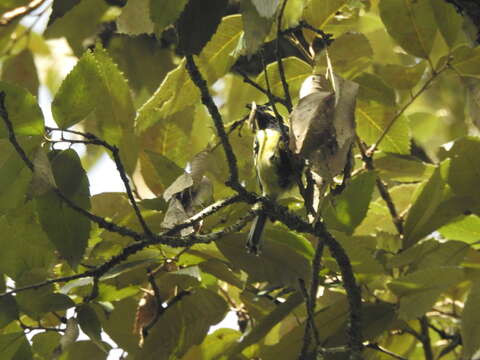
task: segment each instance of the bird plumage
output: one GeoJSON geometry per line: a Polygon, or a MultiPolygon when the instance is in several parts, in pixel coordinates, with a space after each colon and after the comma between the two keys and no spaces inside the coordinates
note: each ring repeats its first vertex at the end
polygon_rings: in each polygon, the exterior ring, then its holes
{"type": "MultiPolygon", "coordinates": [[[[291,188],[294,183],[295,171],[292,160],[288,151],[288,139],[284,136],[289,131],[282,131],[282,124],[268,108],[262,107],[256,110],[255,118],[256,124],[256,130],[254,144],[254,157],[257,176],[262,194],[270,199],[275,200],[282,194],[291,188]]],[[[251,253],[259,254],[261,245],[261,237],[268,217],[261,209],[253,223],[247,239],[247,247],[251,253]]]]}

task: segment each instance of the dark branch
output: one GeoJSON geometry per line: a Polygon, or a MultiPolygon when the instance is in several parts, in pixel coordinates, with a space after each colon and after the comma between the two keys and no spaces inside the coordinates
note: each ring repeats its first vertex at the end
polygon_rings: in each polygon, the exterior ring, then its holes
{"type": "Polygon", "coordinates": [[[293,107],[288,84],[286,80],[285,72],[282,59],[280,45],[280,40],[282,36],[281,31],[282,20],[285,8],[288,0],[283,0],[282,4],[277,21],[277,28],[276,51],[276,56],[278,65],[279,73],[283,88],[286,102],[286,106],[289,113],[291,113],[293,107]]]}
{"type": "Polygon", "coordinates": [[[361,140],[357,136],[357,144],[360,151],[361,156],[367,170],[374,172],[376,179],[376,185],[382,198],[385,202],[390,213],[393,222],[396,228],[398,233],[402,236],[404,232],[403,223],[403,219],[399,215],[396,209],[396,207],[386,185],[384,184],[382,180],[375,171],[374,162],[372,157],[367,155],[361,140]]]}
{"type": "Polygon", "coordinates": [[[226,184],[241,194],[245,193],[245,190],[240,183],[239,180],[238,170],[236,158],[225,130],[223,121],[218,109],[210,94],[207,83],[203,77],[195,63],[192,55],[186,55],[186,67],[192,81],[197,87],[200,90],[202,102],[207,108],[214,123],[217,133],[220,138],[228,164],[230,173],[230,177],[226,184]]]}
{"type": "Polygon", "coordinates": [[[285,108],[289,109],[288,108],[286,100],[279,97],[275,95],[270,93],[256,82],[251,79],[250,78],[246,73],[238,69],[238,73],[243,77],[243,81],[248,84],[252,86],[264,94],[268,96],[267,97],[271,96],[270,103],[271,101],[276,102],[281,104],[286,107],[285,108]]]}

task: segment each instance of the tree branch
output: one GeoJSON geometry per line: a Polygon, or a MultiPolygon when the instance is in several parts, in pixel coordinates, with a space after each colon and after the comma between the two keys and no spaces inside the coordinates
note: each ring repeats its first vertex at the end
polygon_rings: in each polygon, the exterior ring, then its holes
{"type": "Polygon", "coordinates": [[[47,1],[45,0],[32,0],[29,4],[11,10],[2,14],[0,18],[0,26],[5,26],[9,24],[15,20],[16,19],[22,16],[27,15],[39,7],[47,1]]]}
{"type": "Polygon", "coordinates": [[[293,108],[292,103],[291,97],[289,92],[289,88],[288,84],[286,80],[285,72],[282,59],[280,45],[280,40],[282,36],[281,31],[282,20],[285,8],[288,0],[283,0],[282,4],[277,21],[277,27],[276,50],[276,55],[278,66],[279,74],[284,92],[285,99],[288,112],[291,113],[293,108]]]}
{"type": "Polygon", "coordinates": [[[363,145],[357,135],[356,141],[363,161],[367,170],[372,171],[375,175],[376,185],[382,198],[385,202],[390,213],[393,222],[400,236],[403,236],[404,231],[403,226],[403,219],[399,215],[395,205],[386,185],[384,184],[382,180],[375,171],[374,162],[372,157],[367,155],[363,145]]]}
{"type": "Polygon", "coordinates": [[[271,100],[269,101],[273,101],[281,104],[287,108],[288,110],[288,106],[286,100],[279,97],[275,95],[270,93],[256,82],[251,79],[250,78],[246,73],[241,70],[236,71],[243,77],[243,81],[248,84],[252,86],[264,94],[268,96],[267,97],[271,96],[271,100]]]}
{"type": "Polygon", "coordinates": [[[197,87],[200,90],[202,102],[207,108],[213,120],[217,133],[221,140],[222,144],[229,167],[230,177],[226,184],[240,194],[244,194],[245,190],[239,181],[237,162],[233,149],[226,134],[222,118],[217,107],[210,94],[207,83],[203,77],[195,63],[194,59],[192,55],[186,55],[186,67],[192,81],[197,87]]]}
{"type": "Polygon", "coordinates": [[[421,331],[420,338],[421,344],[422,342],[425,358],[425,360],[433,360],[434,358],[431,343],[429,332],[429,329],[428,320],[426,316],[422,316],[419,321],[420,321],[421,331]]]}
{"type": "Polygon", "coordinates": [[[368,157],[371,157],[378,147],[388,132],[392,127],[395,123],[403,114],[408,108],[422,93],[428,89],[434,80],[450,66],[448,62],[439,70],[435,71],[432,67],[432,73],[430,77],[423,85],[410,99],[394,116],[387,125],[378,139],[367,151],[366,153],[368,157]]]}

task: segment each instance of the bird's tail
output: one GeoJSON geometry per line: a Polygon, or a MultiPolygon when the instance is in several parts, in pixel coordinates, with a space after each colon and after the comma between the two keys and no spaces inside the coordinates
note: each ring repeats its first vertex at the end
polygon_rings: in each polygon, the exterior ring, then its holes
{"type": "Polygon", "coordinates": [[[266,223],[267,219],[268,218],[266,214],[262,212],[254,219],[253,223],[248,236],[246,245],[249,252],[257,255],[260,253],[261,243],[261,239],[262,233],[266,223]]]}

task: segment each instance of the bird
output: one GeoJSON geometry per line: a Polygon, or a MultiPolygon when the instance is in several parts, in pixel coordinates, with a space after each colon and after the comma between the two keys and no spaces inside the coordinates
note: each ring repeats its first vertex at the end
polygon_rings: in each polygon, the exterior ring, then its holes
{"type": "MultiPolygon", "coordinates": [[[[277,117],[268,106],[259,106],[254,104],[252,107],[254,128],[255,132],[253,149],[256,172],[258,181],[262,195],[272,200],[276,200],[283,194],[292,188],[295,182],[297,172],[288,145],[288,127],[283,123],[282,119],[277,117]]],[[[249,252],[259,256],[261,249],[261,240],[264,227],[268,218],[267,214],[262,209],[262,205],[256,205],[254,209],[258,210],[258,214],[253,221],[247,240],[247,248],[249,252]]]]}

